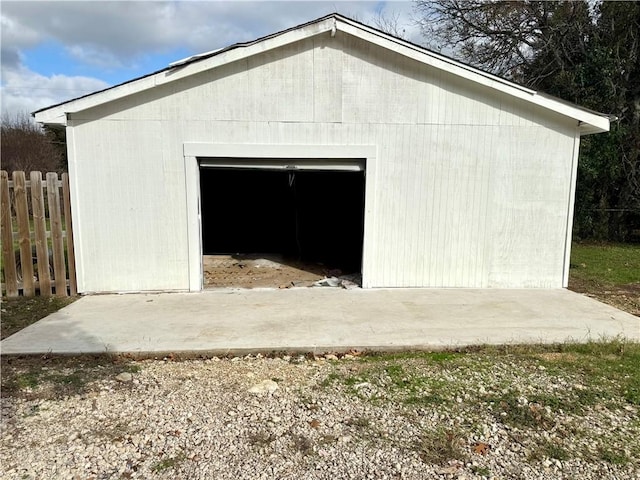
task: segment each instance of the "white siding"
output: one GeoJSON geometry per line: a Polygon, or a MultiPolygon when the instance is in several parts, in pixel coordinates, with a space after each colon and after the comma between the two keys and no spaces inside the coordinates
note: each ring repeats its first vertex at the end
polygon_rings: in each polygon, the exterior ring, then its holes
{"type": "Polygon", "coordinates": [[[373,216],[368,226],[368,282],[369,286],[403,287],[561,287],[571,181],[572,156],[577,125],[568,119],[437,70],[340,32],[333,39],[328,33],[73,115],[71,121],[75,151],[76,222],[81,229],[79,255],[83,267],[79,287],[81,291],[172,290],[188,288],[187,218],[183,148],[184,142],[358,145],[377,145],[376,174],[367,184],[374,189],[373,216]]]}

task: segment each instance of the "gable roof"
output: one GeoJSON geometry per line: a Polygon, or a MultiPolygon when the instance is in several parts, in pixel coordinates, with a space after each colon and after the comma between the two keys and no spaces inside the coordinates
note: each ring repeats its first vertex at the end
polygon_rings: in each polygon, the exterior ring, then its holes
{"type": "Polygon", "coordinates": [[[550,110],[578,121],[581,135],[608,131],[611,117],[564,101],[541,93],[448,57],[345,17],[336,12],[301,25],[247,42],[236,43],[227,47],[186,58],[173,63],[165,68],[141,77],[95,92],[32,112],[37,122],[52,125],[66,125],[66,113],[75,113],[208,70],[273,49],[327,32],[333,36],[337,30],[341,31],[413,59],[430,66],[512,96],[527,102],[550,110]]]}

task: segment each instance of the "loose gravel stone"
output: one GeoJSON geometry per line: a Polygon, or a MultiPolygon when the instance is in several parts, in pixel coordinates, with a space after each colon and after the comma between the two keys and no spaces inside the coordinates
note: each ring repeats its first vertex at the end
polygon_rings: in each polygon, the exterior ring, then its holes
{"type": "MultiPolygon", "coordinates": [[[[278,389],[278,385],[275,381],[271,380],[263,380],[249,388],[249,393],[256,394],[263,394],[267,393],[272,394],[278,389]]],[[[248,374],[249,378],[253,378],[253,374],[248,374]]]]}
{"type": "Polygon", "coordinates": [[[126,372],[122,372],[124,373],[121,373],[115,377],[117,381],[122,382],[128,382],[132,381],[133,378],[131,373],[126,372]]]}
{"type": "Polygon", "coordinates": [[[2,479],[63,479],[68,478],[193,479],[232,478],[271,479],[428,479],[435,478],[476,479],[638,479],[638,409],[630,404],[619,408],[594,408],[583,414],[570,414],[554,407],[549,413],[530,400],[540,393],[572,388],[542,369],[525,372],[518,363],[501,362],[483,370],[482,365],[472,368],[438,368],[415,361],[374,365],[352,355],[337,362],[317,361],[303,357],[261,358],[256,356],[175,362],[136,361],[135,384],[131,373],[101,377],[96,366],[96,379],[74,394],[45,398],[34,394],[2,398],[2,436],[0,443],[2,479]],[[631,460],[624,462],[594,460],[602,445],[601,438],[611,439],[610,454],[631,460]],[[521,412],[525,423],[510,424],[514,411],[521,412]],[[448,385],[446,396],[435,386],[448,385]],[[480,404],[478,399],[497,397],[480,404]],[[414,369],[422,375],[415,382],[414,369]]]}

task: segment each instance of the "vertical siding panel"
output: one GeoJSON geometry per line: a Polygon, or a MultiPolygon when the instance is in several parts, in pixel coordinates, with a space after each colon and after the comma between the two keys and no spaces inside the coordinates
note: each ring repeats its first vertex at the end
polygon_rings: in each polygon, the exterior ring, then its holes
{"type": "MultiPolygon", "coordinates": [[[[446,270],[449,276],[447,286],[451,287],[456,285],[457,278],[459,274],[459,243],[462,230],[467,225],[463,225],[464,212],[460,208],[462,199],[466,192],[464,186],[466,171],[466,158],[467,152],[465,148],[466,138],[462,138],[467,132],[465,126],[456,126],[455,131],[455,135],[458,140],[454,148],[452,143],[452,159],[449,182],[447,186],[449,193],[448,197],[450,206],[449,213],[451,221],[448,228],[451,233],[451,238],[447,243],[450,249],[450,257],[446,270]]],[[[460,115],[459,108],[455,111],[460,115]]]]}
{"type": "MultiPolygon", "coordinates": [[[[457,233],[460,216],[460,212],[455,207],[459,193],[459,183],[460,179],[456,177],[456,171],[461,160],[460,144],[461,140],[456,133],[459,131],[459,126],[449,125],[446,161],[446,175],[442,189],[442,194],[445,204],[446,220],[438,227],[442,228],[446,224],[443,246],[444,250],[442,269],[443,273],[443,284],[448,287],[452,286],[452,280],[455,274],[454,253],[455,244],[454,244],[457,233]]],[[[458,113],[450,105],[452,118],[452,122],[457,121],[452,117],[457,117],[458,113]]]]}
{"type": "Polygon", "coordinates": [[[395,260],[391,262],[391,278],[390,283],[394,286],[401,285],[403,272],[400,267],[409,267],[405,262],[406,251],[409,245],[405,241],[405,230],[408,222],[406,204],[407,197],[406,186],[406,176],[400,173],[407,168],[408,158],[408,150],[409,146],[406,141],[407,129],[399,125],[395,124],[394,129],[393,155],[394,159],[393,165],[394,167],[395,191],[403,191],[406,193],[400,197],[394,193],[393,210],[393,214],[396,219],[396,227],[393,232],[392,254],[395,260]]]}
{"type": "MultiPolygon", "coordinates": [[[[481,201],[480,192],[482,182],[481,171],[481,166],[478,160],[478,156],[482,149],[483,139],[482,132],[486,132],[487,128],[484,128],[476,134],[475,144],[477,148],[473,153],[472,166],[472,176],[470,181],[471,189],[470,197],[471,197],[470,205],[471,223],[470,227],[465,238],[465,245],[463,257],[465,259],[464,272],[463,276],[460,280],[463,285],[466,277],[473,287],[477,287],[478,257],[473,254],[477,249],[477,245],[483,241],[482,237],[479,234],[479,211],[478,207],[481,201]]],[[[470,148],[473,148],[473,142],[470,142],[470,148]]]]}
{"type": "Polygon", "coordinates": [[[442,115],[441,104],[442,94],[441,81],[442,73],[439,71],[432,71],[431,74],[433,78],[432,94],[430,98],[430,107],[429,109],[430,117],[428,121],[429,124],[438,125],[441,121],[442,115]]]}
{"type": "Polygon", "coordinates": [[[313,39],[295,43],[275,50],[264,52],[248,59],[248,82],[249,92],[262,92],[266,83],[271,85],[269,95],[250,95],[250,109],[252,113],[250,120],[269,121],[273,120],[284,121],[313,121],[313,39]],[[274,99],[282,99],[287,101],[274,101],[274,99]]]}
{"type": "MultiPolygon", "coordinates": [[[[467,257],[466,253],[470,243],[472,241],[469,233],[473,228],[474,218],[473,220],[472,209],[473,193],[471,183],[474,167],[472,159],[471,143],[475,141],[475,138],[471,138],[476,132],[474,128],[468,125],[468,120],[460,129],[460,136],[462,137],[460,142],[463,154],[459,168],[455,175],[459,180],[460,193],[457,198],[454,208],[459,212],[459,219],[456,228],[456,236],[454,258],[454,270],[455,274],[452,280],[452,286],[459,286],[468,273],[467,266],[467,257]]],[[[473,112],[473,101],[469,106],[469,110],[473,112]]]]}
{"type": "Polygon", "coordinates": [[[410,221],[406,204],[408,193],[407,186],[408,174],[410,171],[410,145],[408,141],[410,132],[406,125],[395,124],[395,139],[394,152],[400,152],[400,156],[396,158],[394,163],[395,171],[396,184],[398,188],[397,192],[404,192],[400,197],[396,192],[394,202],[394,213],[398,221],[397,227],[394,231],[394,246],[393,251],[395,258],[395,262],[393,262],[393,278],[392,283],[395,287],[403,285],[404,269],[409,268],[411,264],[407,263],[408,251],[410,244],[414,239],[406,236],[406,232],[409,227],[410,221]]]}
{"type": "Polygon", "coordinates": [[[388,184],[382,187],[387,190],[386,213],[386,223],[388,242],[386,246],[387,250],[387,255],[385,273],[385,281],[388,286],[397,286],[395,274],[398,260],[399,249],[402,247],[398,244],[399,240],[399,231],[402,225],[403,220],[399,216],[398,203],[400,199],[396,192],[400,191],[401,187],[397,173],[397,157],[403,153],[398,151],[398,148],[402,148],[398,143],[399,130],[397,124],[391,124],[386,127],[389,133],[388,142],[384,149],[385,153],[383,160],[386,164],[388,184]]]}
{"type": "Polygon", "coordinates": [[[445,129],[444,125],[435,125],[436,139],[432,155],[433,169],[433,183],[430,195],[433,207],[433,221],[431,225],[431,248],[429,266],[431,286],[441,286],[440,270],[439,270],[441,255],[441,244],[440,237],[444,234],[443,230],[439,228],[442,215],[441,195],[442,165],[442,153],[445,129]]]}
{"type": "Polygon", "coordinates": [[[392,127],[386,126],[381,132],[379,148],[378,171],[380,178],[387,179],[384,184],[379,183],[378,187],[380,202],[380,207],[378,213],[380,220],[380,234],[381,240],[380,244],[381,286],[389,286],[389,272],[392,261],[392,240],[390,233],[394,226],[389,224],[394,221],[390,213],[390,204],[393,200],[391,193],[394,187],[391,168],[392,168],[388,153],[392,127]]]}
{"type": "Polygon", "coordinates": [[[481,262],[481,277],[482,287],[489,287],[490,237],[487,233],[490,229],[490,188],[493,162],[497,156],[494,147],[494,139],[500,130],[500,126],[495,126],[487,130],[487,138],[485,138],[485,145],[484,154],[482,158],[484,175],[482,203],[480,207],[480,215],[482,220],[481,227],[483,243],[479,245],[481,262]]]}
{"type": "Polygon", "coordinates": [[[464,285],[465,279],[472,286],[476,286],[475,281],[476,264],[477,260],[473,257],[473,252],[475,245],[482,240],[478,235],[478,214],[477,207],[479,203],[478,192],[481,180],[478,158],[478,153],[482,143],[482,132],[487,132],[485,127],[473,129],[469,126],[470,134],[467,145],[469,158],[467,180],[467,201],[460,206],[466,213],[468,220],[468,226],[463,237],[462,251],[460,256],[462,265],[462,276],[458,280],[458,286],[464,285]]]}
{"type": "Polygon", "coordinates": [[[474,165],[473,183],[473,200],[472,207],[473,229],[471,229],[467,238],[468,243],[465,256],[467,264],[467,275],[469,279],[470,285],[477,288],[481,286],[480,283],[479,273],[481,269],[480,258],[478,254],[479,247],[484,241],[484,237],[481,233],[481,225],[482,221],[481,214],[482,211],[480,207],[483,201],[483,181],[484,165],[482,152],[484,151],[484,145],[487,131],[491,129],[484,127],[478,134],[476,141],[476,147],[473,151],[474,155],[473,161],[474,165]]]}
{"type": "Polygon", "coordinates": [[[468,227],[462,223],[465,214],[460,208],[461,204],[465,194],[466,158],[467,153],[465,147],[466,139],[461,138],[467,133],[465,126],[456,126],[455,131],[455,136],[459,139],[456,145],[452,150],[455,150],[450,172],[450,179],[447,187],[449,191],[450,211],[450,216],[451,220],[449,227],[451,234],[451,239],[447,242],[450,247],[450,258],[446,269],[449,275],[447,286],[455,286],[459,272],[460,265],[459,258],[459,244],[462,233],[462,229],[468,227]]]}
{"type": "MultiPolygon", "coordinates": [[[[476,144],[477,129],[469,125],[463,127],[464,132],[462,141],[465,157],[460,174],[462,182],[463,193],[457,203],[456,207],[461,213],[461,220],[458,226],[458,231],[456,259],[456,274],[454,286],[460,286],[465,278],[470,279],[470,271],[468,263],[469,258],[468,254],[471,243],[475,241],[472,234],[475,226],[475,219],[473,212],[475,169],[474,155],[472,144],[476,144]]],[[[474,108],[472,103],[471,110],[474,108]]]]}
{"type": "Polygon", "coordinates": [[[413,192],[414,203],[413,204],[414,211],[413,216],[413,227],[414,247],[412,255],[412,276],[411,280],[412,286],[422,286],[423,282],[420,273],[424,251],[424,240],[423,235],[425,211],[422,196],[421,186],[424,181],[424,158],[422,154],[424,146],[424,140],[423,129],[421,125],[417,125],[413,127],[413,151],[415,170],[414,174],[411,179],[411,188],[413,192]]]}
{"type": "Polygon", "coordinates": [[[452,137],[452,129],[450,124],[452,113],[451,105],[449,105],[449,110],[448,117],[449,123],[445,124],[446,132],[442,159],[443,169],[440,186],[440,209],[441,220],[437,228],[443,233],[440,237],[440,250],[443,252],[440,259],[439,266],[440,286],[449,286],[450,274],[450,269],[446,268],[450,264],[452,227],[450,222],[452,213],[450,206],[450,202],[453,192],[450,187],[451,181],[451,169],[453,152],[451,147],[452,137]]]}
{"type": "Polygon", "coordinates": [[[427,270],[428,275],[426,275],[429,286],[437,286],[437,276],[435,263],[436,259],[436,253],[438,249],[437,234],[437,229],[439,218],[439,206],[437,200],[437,181],[439,177],[439,164],[440,166],[439,156],[441,127],[435,124],[431,129],[435,134],[428,152],[430,167],[431,178],[428,197],[430,201],[430,221],[428,234],[429,240],[429,250],[428,263],[424,266],[427,270]]]}
{"type": "Polygon", "coordinates": [[[380,200],[378,183],[380,176],[380,154],[379,139],[381,134],[378,125],[365,125],[366,135],[365,144],[378,144],[378,154],[374,161],[375,165],[368,164],[365,174],[366,178],[367,198],[372,201],[364,207],[371,213],[368,218],[370,222],[367,226],[369,237],[367,241],[369,257],[371,260],[368,266],[369,270],[369,281],[372,286],[382,286],[381,277],[381,245],[380,207],[380,200]]]}
{"type": "Polygon", "coordinates": [[[430,192],[429,190],[432,177],[431,173],[431,167],[432,163],[429,153],[430,146],[432,142],[431,136],[432,128],[426,128],[423,126],[420,131],[421,144],[419,149],[420,155],[420,173],[417,179],[416,184],[419,194],[420,213],[419,220],[420,224],[419,237],[419,243],[420,251],[416,273],[418,286],[429,286],[426,266],[431,246],[428,238],[429,226],[432,222],[432,202],[428,200],[430,192]]]}
{"type": "Polygon", "coordinates": [[[416,286],[417,278],[416,273],[418,262],[419,230],[420,226],[419,215],[421,208],[419,201],[419,193],[416,188],[416,184],[419,168],[419,161],[416,146],[417,139],[416,124],[408,125],[404,128],[408,133],[410,168],[410,175],[406,176],[406,206],[408,223],[405,229],[405,240],[408,245],[405,262],[408,263],[408,268],[402,268],[403,276],[401,285],[416,286]]]}
{"type": "Polygon", "coordinates": [[[402,199],[402,209],[398,213],[400,217],[404,220],[401,231],[399,231],[400,237],[398,241],[397,248],[399,255],[396,264],[396,284],[401,286],[408,285],[413,286],[411,278],[415,267],[415,244],[417,240],[415,233],[415,210],[420,207],[416,204],[415,198],[412,194],[411,182],[415,177],[415,171],[416,167],[413,143],[413,131],[414,127],[411,125],[401,125],[401,145],[396,149],[404,152],[398,163],[400,168],[407,173],[402,175],[402,191],[405,192],[402,199]]]}
{"type": "Polygon", "coordinates": [[[335,48],[335,41],[332,37],[323,36],[314,39],[313,60],[313,87],[312,91],[313,99],[313,118],[315,122],[340,122],[342,118],[342,50],[335,48]]]}

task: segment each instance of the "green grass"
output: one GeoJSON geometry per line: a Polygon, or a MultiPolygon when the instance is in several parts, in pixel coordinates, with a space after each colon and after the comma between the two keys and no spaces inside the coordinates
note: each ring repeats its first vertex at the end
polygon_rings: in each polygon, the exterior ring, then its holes
{"type": "Polygon", "coordinates": [[[625,465],[630,462],[630,458],[623,452],[619,451],[615,451],[607,448],[601,447],[598,452],[600,459],[608,463],[615,465],[625,465]]]}
{"type": "Polygon", "coordinates": [[[606,342],[591,342],[584,344],[569,344],[562,346],[560,354],[552,359],[544,356],[540,364],[550,369],[550,373],[575,376],[581,379],[587,388],[573,392],[571,400],[586,406],[609,401],[619,398],[632,405],[640,406],[640,344],[615,340],[606,342]]]}
{"type": "Polygon", "coordinates": [[[539,461],[548,458],[562,461],[569,460],[571,457],[570,453],[557,441],[545,440],[539,443],[529,457],[529,460],[534,461],[539,461]]]}
{"type": "Polygon", "coordinates": [[[482,477],[489,477],[491,476],[491,472],[489,468],[485,466],[472,466],[471,469],[472,473],[482,477]]]}
{"type": "MultiPolygon", "coordinates": [[[[405,352],[387,353],[371,352],[360,358],[364,361],[369,362],[378,362],[401,361],[401,360],[415,358],[415,352],[405,352]]],[[[438,351],[434,352],[430,352],[422,354],[424,359],[436,364],[443,364],[460,358],[462,354],[458,352],[444,351],[438,351]]]]}
{"type": "Polygon", "coordinates": [[[547,457],[563,461],[569,459],[570,457],[569,453],[561,446],[556,443],[552,442],[548,442],[544,447],[544,453],[547,457]]]}
{"type": "Polygon", "coordinates": [[[155,463],[151,468],[152,471],[158,473],[177,466],[185,460],[186,456],[182,453],[175,456],[165,458],[155,463]]]}
{"type": "Polygon", "coordinates": [[[576,243],[572,244],[570,276],[576,279],[604,286],[617,286],[640,282],[640,245],[626,244],[609,244],[576,243]]]}
{"type": "MultiPolygon", "coordinates": [[[[134,374],[140,370],[140,366],[126,358],[104,354],[100,355],[58,356],[51,357],[47,356],[2,357],[1,362],[2,371],[0,392],[3,397],[13,397],[34,400],[38,399],[49,400],[58,399],[73,395],[82,395],[93,389],[92,383],[107,378],[113,379],[122,372],[128,372],[134,374]]],[[[115,384],[126,388],[126,384],[115,384]]]]}
{"type": "Polygon", "coordinates": [[[454,430],[440,429],[423,432],[422,436],[415,442],[414,447],[420,457],[425,463],[439,465],[445,465],[452,460],[465,460],[467,455],[464,449],[464,438],[460,432],[454,430]]]}
{"type": "Polygon", "coordinates": [[[20,374],[15,377],[15,381],[16,387],[22,390],[27,389],[32,389],[37,387],[40,383],[40,378],[41,372],[35,371],[28,371],[23,374],[20,374]]]}
{"type": "Polygon", "coordinates": [[[545,410],[545,405],[535,402],[524,404],[519,401],[519,396],[517,392],[512,390],[500,395],[489,395],[483,400],[494,406],[494,414],[497,420],[512,427],[524,429],[529,428],[537,428],[550,429],[553,425],[553,421],[551,417],[545,410]]]}
{"type": "MultiPolygon", "coordinates": [[[[318,384],[323,387],[329,387],[337,384],[344,385],[351,394],[359,397],[363,396],[360,390],[363,385],[370,385],[375,390],[383,391],[385,398],[393,399],[414,407],[438,405],[451,400],[452,387],[447,381],[433,377],[426,371],[417,371],[410,363],[417,360],[437,370],[442,369],[446,370],[460,368],[465,357],[462,353],[440,352],[405,352],[401,354],[376,354],[364,356],[359,360],[361,367],[357,372],[339,373],[339,365],[318,384]]],[[[367,397],[370,401],[375,403],[381,400],[377,394],[367,397]]]]}

